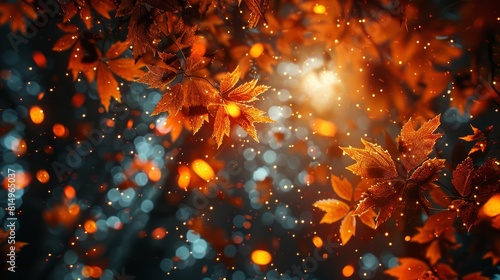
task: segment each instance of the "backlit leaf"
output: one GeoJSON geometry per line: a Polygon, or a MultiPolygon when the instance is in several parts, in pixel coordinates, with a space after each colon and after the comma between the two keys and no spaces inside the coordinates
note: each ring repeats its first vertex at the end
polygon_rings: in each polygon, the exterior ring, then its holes
{"type": "Polygon", "coordinates": [[[349,148],[341,147],[341,148],[346,154],[356,161],[356,163],[346,168],[355,174],[364,177],[369,178],[384,179],[396,177],[398,175],[396,169],[395,165],[388,152],[384,150],[381,146],[369,142],[361,138],[361,140],[365,147],[363,149],[348,147],[349,148]]]}
{"type": "Polygon", "coordinates": [[[225,106],[219,106],[216,115],[214,123],[214,127],[213,136],[215,139],[218,146],[219,148],[222,143],[222,142],[224,135],[229,136],[230,130],[230,123],[228,115],[225,106]]]}
{"type": "Polygon", "coordinates": [[[376,228],[376,224],[374,218],[378,215],[371,209],[367,211],[360,215],[359,214],[359,219],[360,219],[362,223],[371,228],[374,229],[376,228]]]}
{"type": "Polygon", "coordinates": [[[351,201],[352,197],[353,189],[351,183],[345,178],[339,178],[338,176],[332,175],[331,178],[331,184],[335,193],[340,197],[348,201],[351,201]]]}
{"type": "Polygon", "coordinates": [[[453,172],[452,183],[455,188],[460,194],[463,197],[467,196],[470,192],[472,187],[472,178],[474,170],[474,164],[472,159],[468,156],[462,163],[458,164],[456,168],[453,172]]]}
{"type": "Polygon", "coordinates": [[[169,88],[171,89],[165,92],[153,111],[151,115],[156,115],[163,112],[167,112],[174,117],[182,107],[184,103],[185,99],[185,93],[184,88],[182,84],[177,84],[169,88]]]}
{"type": "Polygon", "coordinates": [[[108,67],[105,63],[99,63],[97,70],[97,85],[99,97],[106,111],[109,109],[110,99],[113,98],[119,102],[121,101],[121,94],[118,88],[118,83],[114,77],[112,73],[108,67]]]}
{"type": "Polygon", "coordinates": [[[340,230],[340,235],[343,246],[344,245],[348,244],[347,243],[354,234],[355,236],[356,224],[356,220],[354,216],[353,216],[351,212],[350,212],[345,215],[345,217],[341,223],[340,230]]]}
{"type": "Polygon", "coordinates": [[[404,124],[400,135],[397,140],[399,153],[400,151],[401,160],[407,171],[414,169],[424,161],[432,150],[437,139],[441,137],[441,134],[436,134],[432,133],[440,126],[440,115],[438,115],[421,126],[418,130],[414,130],[411,119],[404,124]]]}
{"type": "Polygon", "coordinates": [[[339,200],[333,199],[323,199],[325,200],[320,200],[314,203],[314,206],[326,212],[326,213],[321,220],[320,223],[326,223],[330,224],[340,220],[345,217],[348,212],[350,211],[350,207],[345,203],[339,200]]]}

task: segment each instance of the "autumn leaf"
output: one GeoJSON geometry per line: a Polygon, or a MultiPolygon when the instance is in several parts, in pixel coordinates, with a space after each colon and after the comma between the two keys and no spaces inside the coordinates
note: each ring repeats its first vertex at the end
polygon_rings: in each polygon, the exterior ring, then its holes
{"type": "MultiPolygon", "coordinates": [[[[353,200],[359,199],[359,197],[355,197],[351,183],[345,178],[340,178],[332,174],[331,181],[332,187],[335,193],[341,198],[347,201],[350,205],[340,200],[334,199],[321,200],[316,202],[313,206],[317,207],[326,212],[320,223],[333,223],[341,219],[340,231],[339,229],[342,244],[345,245],[355,233],[356,227],[356,218],[351,210],[353,200]]],[[[374,217],[377,215],[371,210],[364,213],[359,217],[362,223],[371,228],[375,228],[375,224],[374,217]]],[[[355,188],[363,188],[364,184],[358,184],[355,188]]]]}
{"type": "Polygon", "coordinates": [[[28,0],[26,1],[15,1],[15,3],[11,3],[8,1],[5,3],[0,3],[0,26],[10,22],[10,31],[15,32],[20,31],[21,33],[26,34],[27,29],[25,17],[29,20],[33,20],[37,19],[38,15],[32,5],[33,0],[28,0]]]}
{"type": "Polygon", "coordinates": [[[269,0],[243,0],[247,6],[248,6],[251,11],[251,15],[248,21],[250,29],[251,28],[255,27],[260,19],[263,19],[265,22],[265,18],[264,14],[267,9],[269,5],[269,0]]]}
{"type": "Polygon", "coordinates": [[[453,200],[449,208],[452,210],[457,210],[457,213],[468,230],[478,222],[478,213],[480,208],[494,195],[500,190],[500,163],[495,159],[490,159],[478,167],[475,167],[472,159],[468,157],[456,167],[452,174],[452,183],[455,189],[460,196],[458,199],[453,200]]]}
{"type": "Polygon", "coordinates": [[[149,88],[158,88],[160,89],[165,87],[173,81],[177,75],[177,70],[167,65],[147,65],[148,72],[136,81],[142,83],[149,85],[149,88]]]}
{"type": "Polygon", "coordinates": [[[182,84],[176,84],[164,93],[162,97],[151,114],[152,116],[159,114],[163,112],[168,112],[170,116],[175,116],[182,107],[185,101],[186,95],[184,88],[182,84]]]}
{"type": "Polygon", "coordinates": [[[424,262],[414,258],[398,258],[399,265],[384,271],[384,273],[392,276],[398,279],[403,280],[415,280],[420,278],[430,267],[424,262]]]}
{"type": "Polygon", "coordinates": [[[213,137],[214,137],[219,148],[222,143],[222,142],[224,135],[229,137],[230,129],[230,123],[226,107],[224,106],[219,106],[216,115],[214,125],[213,137]]]}
{"type": "MultiPolygon", "coordinates": [[[[264,116],[265,112],[250,105],[247,103],[257,100],[259,95],[266,91],[270,87],[266,86],[257,86],[257,80],[253,80],[235,87],[239,79],[240,73],[239,67],[235,67],[237,68],[232,72],[227,73],[222,77],[219,89],[222,102],[217,110],[216,123],[224,118],[223,123],[230,123],[230,119],[232,120],[242,127],[254,140],[258,142],[257,132],[254,123],[267,123],[274,122],[270,117],[264,116]]],[[[224,135],[229,135],[229,128],[225,125],[215,125],[213,136],[220,147],[224,135]]]]}
{"type": "Polygon", "coordinates": [[[468,157],[462,163],[458,164],[456,168],[453,172],[452,183],[455,188],[462,197],[465,197],[469,195],[472,187],[472,180],[474,168],[474,164],[472,158],[468,157]]]}
{"type": "Polygon", "coordinates": [[[71,20],[77,13],[80,17],[84,23],[87,29],[91,29],[93,25],[92,21],[93,17],[91,11],[92,9],[104,18],[109,19],[111,18],[110,13],[116,10],[117,6],[114,0],[90,0],[88,1],[68,1],[61,5],[61,9],[63,10],[63,16],[64,14],[63,22],[67,22],[71,20]]]}
{"type": "Polygon", "coordinates": [[[446,251],[446,249],[453,249],[457,248],[456,244],[455,229],[453,225],[454,219],[455,221],[454,213],[448,211],[444,211],[432,215],[426,220],[424,226],[417,228],[418,233],[413,236],[410,241],[422,244],[427,244],[426,254],[426,258],[428,258],[431,265],[435,265],[441,258],[441,252],[446,251]]]}
{"type": "Polygon", "coordinates": [[[156,17],[154,16],[155,10],[151,9],[149,10],[137,1],[130,12],[130,19],[127,37],[127,40],[131,42],[133,46],[133,57],[137,60],[147,52],[155,52],[157,48],[158,42],[160,42],[160,31],[157,24],[155,22],[156,17]]]}
{"type": "Polygon", "coordinates": [[[121,94],[118,88],[118,83],[110,70],[107,65],[103,63],[99,63],[97,70],[98,75],[97,76],[97,85],[99,97],[105,109],[108,110],[110,103],[110,99],[113,98],[120,103],[121,99],[121,94]]]}
{"type": "Polygon", "coordinates": [[[350,207],[345,203],[339,200],[335,199],[323,199],[325,200],[320,200],[314,203],[313,205],[326,212],[326,213],[321,220],[320,223],[333,223],[345,217],[348,212],[350,211],[350,207]]]}
{"type": "Polygon", "coordinates": [[[437,263],[434,268],[434,271],[436,271],[436,273],[439,279],[457,279],[458,274],[451,266],[451,265],[443,263],[437,263]]]}
{"type": "Polygon", "coordinates": [[[468,154],[470,155],[474,153],[479,151],[483,152],[486,150],[487,146],[487,141],[489,136],[493,129],[493,125],[487,127],[482,131],[472,125],[471,124],[472,131],[473,129],[473,134],[462,137],[459,138],[461,139],[470,142],[474,141],[476,142],[469,152],[468,154]]]}
{"type": "Polygon", "coordinates": [[[418,130],[414,130],[411,119],[406,122],[402,129],[401,134],[397,139],[398,147],[401,156],[401,160],[407,171],[412,170],[426,160],[429,154],[432,150],[437,139],[441,137],[441,134],[432,134],[440,126],[440,114],[429,121],[423,124],[418,130]]]}
{"type": "Polygon", "coordinates": [[[331,178],[331,184],[335,193],[340,197],[348,201],[351,201],[353,194],[353,189],[351,183],[345,178],[339,178],[338,176],[332,175],[331,178]]]}
{"type": "Polygon", "coordinates": [[[496,264],[500,263],[500,254],[497,253],[493,251],[489,251],[483,256],[483,260],[484,259],[492,258],[491,259],[493,265],[498,265],[496,264]]]}
{"type": "Polygon", "coordinates": [[[344,219],[342,221],[340,227],[340,235],[342,243],[343,244],[345,245],[355,233],[356,227],[356,220],[351,211],[346,214],[344,219]]]}
{"type": "MultiPolygon", "coordinates": [[[[373,184],[367,189],[353,214],[360,215],[375,207],[379,208],[376,220],[376,227],[389,219],[397,207],[405,204],[407,211],[413,211],[418,208],[422,209],[428,214],[429,203],[424,193],[436,187],[439,172],[444,166],[444,160],[434,158],[430,159],[427,157],[434,145],[435,141],[440,135],[433,133],[439,124],[439,116],[423,124],[416,132],[411,125],[410,121],[403,126],[401,134],[398,138],[398,150],[407,157],[405,171],[397,171],[396,164],[389,153],[380,146],[362,139],[364,149],[350,147],[341,149],[357,162],[346,168],[352,172],[365,178],[374,180],[373,184]]],[[[406,162],[402,160],[403,166],[406,162]]]]}
{"type": "Polygon", "coordinates": [[[348,147],[349,148],[341,147],[341,148],[346,154],[356,161],[356,163],[346,168],[355,174],[366,178],[385,179],[394,178],[398,176],[395,165],[388,152],[378,145],[369,142],[363,139],[361,140],[365,147],[363,149],[348,147]]]}
{"type": "Polygon", "coordinates": [[[64,51],[71,48],[67,69],[72,71],[73,80],[77,80],[79,73],[83,74],[89,83],[95,81],[96,71],[99,61],[102,57],[101,53],[96,45],[99,38],[90,33],[81,32],[78,26],[69,23],[67,24],[58,24],[58,27],[67,34],[63,35],[54,45],[52,49],[55,51],[64,51]]]}

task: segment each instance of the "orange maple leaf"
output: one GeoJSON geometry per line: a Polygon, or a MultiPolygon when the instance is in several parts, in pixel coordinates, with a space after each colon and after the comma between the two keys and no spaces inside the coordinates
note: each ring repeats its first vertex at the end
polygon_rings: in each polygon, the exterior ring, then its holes
{"type": "Polygon", "coordinates": [[[136,63],[133,58],[122,57],[125,52],[129,49],[130,45],[128,41],[122,42],[118,41],[109,47],[104,56],[101,53],[95,46],[95,42],[81,35],[77,26],[70,24],[59,25],[60,29],[68,33],[60,38],[53,46],[53,50],[58,51],[63,51],[72,48],[68,64],[68,68],[72,71],[73,78],[75,81],[81,72],[90,84],[95,81],[97,75],[97,88],[100,99],[106,111],[109,109],[110,99],[113,98],[119,102],[121,99],[121,95],[115,75],[127,81],[133,81],[145,74],[142,69],[144,65],[141,61],[136,63]],[[86,58],[90,51],[92,54],[90,59],[86,58]]]}
{"type": "Polygon", "coordinates": [[[401,131],[401,135],[397,138],[398,147],[401,157],[401,161],[406,169],[408,171],[413,169],[419,165],[428,158],[429,153],[431,152],[437,139],[441,137],[441,134],[432,134],[440,126],[440,114],[429,121],[425,123],[416,131],[414,129],[411,120],[411,118],[406,122],[401,131]]]}
{"type": "Polygon", "coordinates": [[[421,208],[428,213],[428,201],[424,192],[436,187],[437,174],[444,166],[444,160],[434,158],[428,159],[428,155],[432,149],[436,140],[441,135],[433,133],[439,125],[439,115],[415,131],[411,125],[410,121],[403,126],[401,134],[398,138],[398,149],[401,155],[402,167],[398,169],[389,152],[376,144],[361,140],[364,145],[364,149],[349,147],[341,149],[357,162],[346,168],[354,173],[368,179],[373,179],[374,182],[364,195],[353,214],[357,215],[363,214],[374,207],[378,207],[379,211],[377,215],[377,226],[386,221],[397,207],[403,204],[409,205],[405,208],[413,211],[417,208],[421,208]]]}
{"type": "Polygon", "coordinates": [[[80,28],[73,24],[58,24],[58,27],[67,34],[63,35],[54,45],[52,49],[59,52],[67,50],[71,48],[71,52],[70,54],[67,69],[72,71],[73,80],[77,79],[80,72],[84,75],[88,82],[94,82],[96,70],[99,61],[101,58],[101,54],[95,45],[97,40],[90,34],[81,32],[80,28]]]}
{"type": "Polygon", "coordinates": [[[253,123],[265,123],[274,122],[271,118],[264,116],[265,112],[253,107],[247,103],[258,100],[258,96],[270,88],[264,85],[256,86],[257,80],[253,80],[235,87],[241,74],[238,66],[234,71],[226,73],[222,78],[219,89],[221,98],[219,106],[217,110],[213,136],[220,147],[224,135],[228,136],[230,127],[230,118],[243,128],[254,140],[258,142],[256,129],[253,123]],[[223,124],[217,124],[218,121],[223,124]]]}
{"type": "Polygon", "coordinates": [[[470,155],[474,153],[479,151],[483,152],[486,150],[488,142],[487,141],[489,136],[493,129],[493,125],[489,126],[484,129],[484,132],[477,128],[472,125],[471,124],[472,131],[473,129],[473,134],[462,137],[459,138],[461,139],[469,142],[473,141],[477,141],[476,142],[469,152],[468,154],[470,155]]]}

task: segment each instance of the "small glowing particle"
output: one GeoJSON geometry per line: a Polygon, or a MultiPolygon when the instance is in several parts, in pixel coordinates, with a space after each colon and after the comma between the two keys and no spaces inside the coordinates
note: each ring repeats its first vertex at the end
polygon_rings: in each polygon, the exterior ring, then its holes
{"type": "Polygon", "coordinates": [[[321,238],[318,236],[314,236],[312,240],[314,245],[316,246],[314,247],[321,248],[323,246],[323,242],[321,238]]]}
{"type": "Polygon", "coordinates": [[[50,176],[46,170],[42,169],[36,173],[36,177],[38,181],[44,184],[50,181],[50,176]]]}

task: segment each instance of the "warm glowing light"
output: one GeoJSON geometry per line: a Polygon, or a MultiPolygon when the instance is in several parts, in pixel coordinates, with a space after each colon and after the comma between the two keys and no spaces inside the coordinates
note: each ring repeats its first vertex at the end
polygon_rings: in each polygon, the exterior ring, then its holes
{"type": "Polygon", "coordinates": [[[59,123],[55,123],[52,129],[55,136],[60,137],[66,137],[68,134],[68,132],[65,126],[59,123]]]}
{"type": "Polygon", "coordinates": [[[488,217],[494,217],[500,214],[500,194],[497,194],[493,196],[484,204],[482,211],[483,214],[488,217]]]}
{"type": "Polygon", "coordinates": [[[37,106],[33,106],[30,110],[30,117],[33,123],[38,124],[42,123],[44,119],[44,114],[43,110],[39,107],[37,106]]]}
{"type": "Polygon", "coordinates": [[[74,107],[81,107],[84,103],[86,98],[84,94],[80,93],[76,93],[72,98],[72,100],[71,101],[74,107]]]}
{"type": "Polygon", "coordinates": [[[97,266],[93,266],[93,272],[90,276],[93,278],[100,278],[102,276],[102,272],[103,272],[101,268],[97,266]]]}
{"type": "Polygon", "coordinates": [[[302,79],[301,83],[302,91],[306,94],[309,99],[311,104],[314,104],[318,111],[331,110],[333,102],[339,98],[335,98],[335,91],[340,81],[334,72],[330,71],[323,71],[319,72],[315,71],[308,71],[302,79]]]}
{"type": "Polygon", "coordinates": [[[79,206],[75,203],[73,204],[72,204],[68,207],[68,211],[72,216],[76,216],[78,215],[80,210],[79,206]]]}
{"type": "Polygon", "coordinates": [[[196,159],[191,163],[191,167],[192,169],[198,176],[207,181],[212,179],[216,176],[211,166],[205,161],[201,159],[196,159]]]}
{"type": "Polygon", "coordinates": [[[149,169],[148,175],[149,179],[154,182],[156,182],[160,180],[161,178],[161,173],[159,169],[155,167],[152,167],[150,171],[149,169]]]}
{"type": "Polygon", "coordinates": [[[235,104],[231,102],[230,101],[227,105],[227,111],[230,116],[234,118],[238,118],[240,116],[241,112],[239,107],[235,104]]]}
{"type": "MultiPolygon", "coordinates": [[[[17,172],[15,175],[16,182],[15,185],[16,189],[22,189],[29,185],[31,182],[32,177],[31,177],[30,173],[22,172],[17,172]]],[[[8,189],[9,183],[8,177],[6,176],[3,181],[3,185],[5,189],[8,189]]]]}
{"type": "Polygon", "coordinates": [[[249,52],[249,55],[253,58],[257,58],[262,55],[263,51],[264,53],[264,48],[263,44],[259,43],[255,43],[251,48],[249,52]]]}
{"type": "Polygon", "coordinates": [[[87,278],[93,277],[92,276],[94,272],[94,271],[93,267],[89,266],[84,266],[81,273],[83,274],[81,275],[87,278]]]}
{"type": "Polygon", "coordinates": [[[319,118],[315,118],[311,123],[311,129],[320,135],[329,137],[333,137],[335,135],[337,127],[333,123],[319,118]]]}
{"type": "Polygon", "coordinates": [[[252,261],[256,264],[261,265],[266,265],[270,263],[272,259],[271,255],[269,252],[262,250],[256,250],[252,252],[251,257],[252,261]]]}
{"type": "Polygon", "coordinates": [[[64,192],[65,196],[69,199],[73,199],[75,197],[76,193],[75,189],[71,186],[69,185],[64,188],[64,192]]]}
{"type": "Polygon", "coordinates": [[[314,236],[312,240],[314,245],[316,246],[314,247],[321,248],[323,246],[323,242],[321,238],[318,236],[314,236]]]}
{"type": "Polygon", "coordinates": [[[159,240],[164,238],[168,233],[166,229],[162,227],[158,227],[153,230],[151,234],[152,234],[152,238],[159,240]]]}
{"type": "Polygon", "coordinates": [[[347,265],[342,269],[342,273],[344,277],[351,277],[354,273],[354,267],[351,265],[347,265]]]}
{"type": "Polygon", "coordinates": [[[203,39],[199,42],[194,44],[191,48],[191,55],[199,56],[203,56],[206,52],[206,42],[203,41],[203,39]]]}
{"type": "Polygon", "coordinates": [[[87,220],[89,221],[86,221],[84,225],[84,229],[89,233],[91,234],[96,232],[97,231],[97,227],[96,223],[92,220],[87,220]]]}
{"type": "Polygon", "coordinates": [[[35,51],[32,56],[35,63],[39,68],[46,68],[47,64],[47,61],[43,53],[39,51],[35,51]]]}
{"type": "Polygon", "coordinates": [[[313,7],[313,12],[317,14],[322,14],[326,13],[326,7],[324,5],[318,4],[313,7]]]}
{"type": "Polygon", "coordinates": [[[19,156],[20,156],[27,152],[27,147],[26,143],[24,139],[20,139],[19,141],[13,141],[11,147],[12,151],[14,151],[18,157],[19,156]]]}
{"type": "Polygon", "coordinates": [[[178,180],[178,184],[180,188],[186,189],[189,185],[191,178],[191,173],[189,169],[189,168],[184,165],[180,165],[178,169],[179,176],[178,180]]]}
{"type": "Polygon", "coordinates": [[[102,276],[102,270],[100,267],[96,266],[84,266],[81,273],[83,274],[81,275],[87,278],[98,278],[102,276]]]}
{"type": "Polygon", "coordinates": [[[50,181],[50,176],[46,170],[42,169],[36,173],[36,177],[38,181],[44,184],[50,181]]]}

